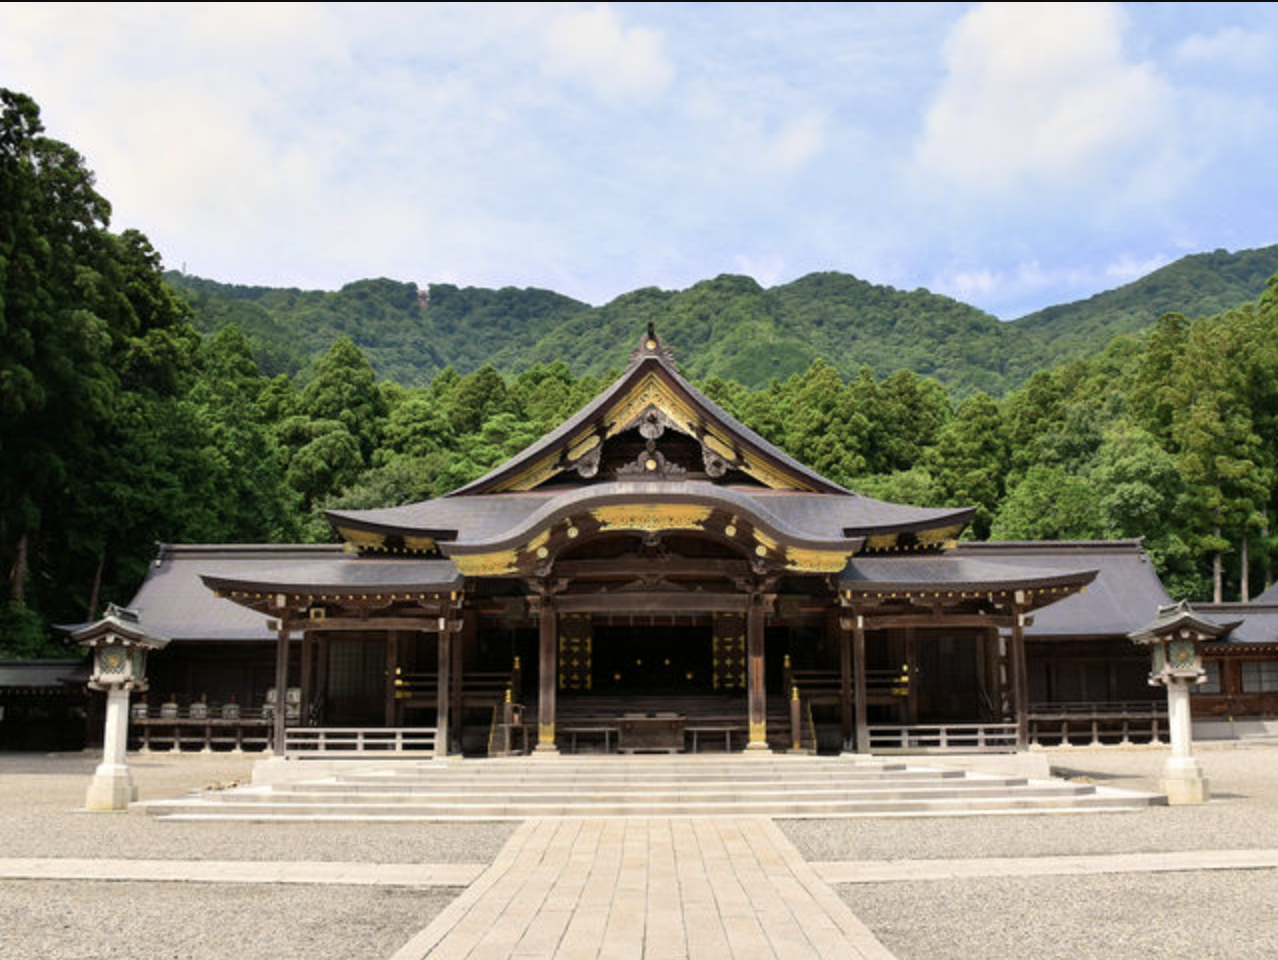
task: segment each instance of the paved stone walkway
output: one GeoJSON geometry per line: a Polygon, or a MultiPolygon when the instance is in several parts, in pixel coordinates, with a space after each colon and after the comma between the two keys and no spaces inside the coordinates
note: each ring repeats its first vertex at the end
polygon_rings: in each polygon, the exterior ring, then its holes
{"type": "Polygon", "coordinates": [[[838,958],[842,960],[892,960],[892,955],[832,890],[829,884],[905,882],[927,880],[1277,868],[1278,849],[1188,851],[1102,855],[806,863],[773,822],[765,818],[557,819],[528,820],[517,829],[492,865],[36,858],[0,859],[0,879],[120,880],[219,883],[276,883],[468,887],[437,919],[394,954],[392,960],[562,960],[624,958],[650,960],[838,958]]]}
{"type": "Polygon", "coordinates": [[[612,958],[746,960],[823,958],[889,960],[893,957],[816,874],[770,820],[750,817],[735,821],[717,818],[635,819],[544,819],[524,822],[486,873],[395,955],[391,960],[533,960],[539,958],[608,960],[612,958]]]}

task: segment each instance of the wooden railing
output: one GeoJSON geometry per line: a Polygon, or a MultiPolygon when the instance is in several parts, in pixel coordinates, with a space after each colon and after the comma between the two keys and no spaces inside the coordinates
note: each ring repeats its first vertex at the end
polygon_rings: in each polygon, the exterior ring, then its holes
{"type": "Polygon", "coordinates": [[[1017,725],[1013,723],[972,723],[962,724],[869,725],[871,752],[896,752],[938,753],[947,752],[963,753],[1014,752],[1017,746],[1017,725]]]}
{"type": "Polygon", "coordinates": [[[218,706],[210,707],[200,703],[180,708],[175,702],[149,709],[144,703],[133,704],[130,714],[130,739],[142,753],[164,748],[174,752],[189,750],[207,752],[223,749],[238,751],[246,749],[264,749],[269,745],[271,718],[262,711],[231,705],[225,710],[218,706]]]}
{"type": "Polygon", "coordinates": [[[1102,745],[1107,742],[1121,744],[1140,742],[1157,744],[1167,727],[1167,709],[1165,703],[1153,701],[1099,703],[1085,702],[1048,702],[1033,704],[1028,713],[1030,745],[1043,745],[1044,740],[1050,741],[1049,745],[1102,745]]]}
{"type": "MultiPolygon", "coordinates": [[[[462,703],[484,705],[501,701],[512,684],[512,673],[465,673],[462,682],[462,703]]],[[[412,701],[416,704],[434,706],[438,693],[438,685],[436,673],[398,673],[394,678],[395,698],[401,701],[412,701]]]]}
{"type": "Polygon", "coordinates": [[[384,758],[389,754],[400,756],[434,755],[437,728],[336,728],[294,727],[285,730],[285,755],[291,758],[384,758]]]}
{"type": "MultiPolygon", "coordinates": [[[[788,684],[799,687],[803,699],[819,703],[837,703],[841,695],[841,677],[838,671],[823,670],[796,669],[787,672],[788,684]]],[[[868,700],[883,701],[902,698],[908,695],[909,685],[908,675],[899,670],[872,669],[866,671],[866,691],[868,700]]]]}

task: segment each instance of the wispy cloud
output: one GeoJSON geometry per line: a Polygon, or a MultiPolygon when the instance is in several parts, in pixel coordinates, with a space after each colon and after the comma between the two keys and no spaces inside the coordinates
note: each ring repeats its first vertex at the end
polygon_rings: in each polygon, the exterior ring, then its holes
{"type": "Polygon", "coordinates": [[[948,187],[983,197],[1022,196],[1025,188],[1087,188],[1100,179],[1114,175],[1157,140],[1174,118],[1172,89],[1151,64],[1134,62],[1123,54],[1121,12],[1112,4],[986,3],[972,9],[954,28],[944,47],[946,74],[927,113],[914,157],[921,174],[948,187]]]}
{"type": "Polygon", "coordinates": [[[906,288],[925,284],[1007,315],[1107,286],[1163,252],[1272,243],[1278,115],[1267,94],[1278,87],[1278,67],[1265,38],[1278,35],[1278,4],[1211,5],[989,4],[282,3],[0,4],[0,81],[39,101],[50,133],[82,151],[115,209],[114,224],[143,228],[171,264],[226,281],[330,287],[367,275],[469,284],[548,286],[596,303],[638,286],[676,287],[734,269],[774,284],[816,270],[842,270],[906,288]]]}

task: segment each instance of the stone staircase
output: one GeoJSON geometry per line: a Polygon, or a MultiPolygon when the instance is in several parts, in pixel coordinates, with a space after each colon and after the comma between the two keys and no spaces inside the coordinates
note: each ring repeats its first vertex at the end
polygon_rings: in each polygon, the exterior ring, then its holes
{"type": "Polygon", "coordinates": [[[364,761],[335,775],[306,774],[288,782],[204,792],[143,805],[150,814],[163,818],[271,821],[300,820],[382,821],[523,819],[532,817],[657,816],[740,816],[801,817],[896,816],[1133,810],[1165,801],[1161,796],[1058,780],[996,775],[865,758],[763,754],[718,756],[565,756],[443,761],[364,761]]]}

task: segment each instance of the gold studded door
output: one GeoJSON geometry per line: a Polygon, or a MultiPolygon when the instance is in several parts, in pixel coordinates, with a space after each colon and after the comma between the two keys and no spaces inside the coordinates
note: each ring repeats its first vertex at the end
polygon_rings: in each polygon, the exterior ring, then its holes
{"type": "Polygon", "coordinates": [[[559,618],[559,689],[567,691],[589,691],[592,686],[592,627],[590,614],[561,614],[559,618]]]}
{"type": "Polygon", "coordinates": [[[713,686],[716,691],[727,691],[744,690],[746,686],[746,619],[744,614],[734,613],[720,613],[713,616],[713,686]]]}

